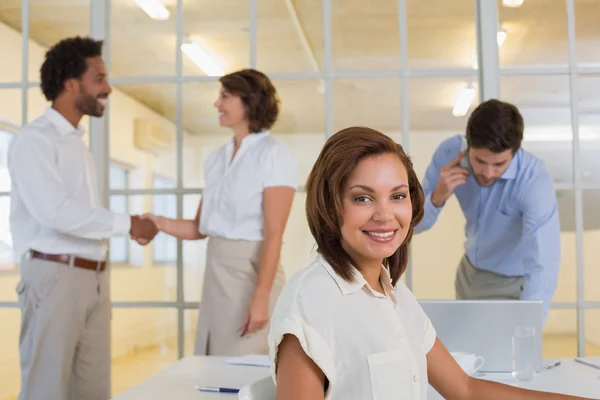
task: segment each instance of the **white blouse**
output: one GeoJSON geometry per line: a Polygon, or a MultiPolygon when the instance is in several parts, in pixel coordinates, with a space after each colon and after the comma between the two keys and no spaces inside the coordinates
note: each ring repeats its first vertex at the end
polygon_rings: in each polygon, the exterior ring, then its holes
{"type": "Polygon", "coordinates": [[[202,234],[235,240],[263,241],[263,192],[266,187],[285,186],[296,188],[299,183],[299,166],[290,150],[266,131],[246,136],[232,161],[234,145],[233,139],[209,155],[204,163],[205,185],[202,196],[202,205],[199,230],[202,234]]]}
{"type": "Polygon", "coordinates": [[[326,400],[423,400],[427,398],[428,385],[426,355],[432,347],[436,338],[435,329],[414,296],[401,280],[397,282],[395,291],[387,270],[382,266],[381,279],[386,295],[379,293],[372,289],[359,272],[355,272],[355,283],[350,283],[341,278],[320,255],[312,264],[296,273],[284,287],[272,316],[268,341],[270,354],[272,378],[276,384],[276,358],[278,346],[286,333],[296,336],[305,352],[321,369],[329,381],[326,400]]]}

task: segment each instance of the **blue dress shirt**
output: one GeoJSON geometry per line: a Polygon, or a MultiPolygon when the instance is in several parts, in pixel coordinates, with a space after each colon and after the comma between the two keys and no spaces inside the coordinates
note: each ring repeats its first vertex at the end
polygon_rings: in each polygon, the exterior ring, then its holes
{"type": "MultiPolygon", "coordinates": [[[[481,187],[471,173],[465,184],[457,187],[454,193],[466,218],[465,235],[465,253],[475,267],[506,276],[524,276],[524,284],[521,300],[544,300],[544,321],[557,284],[560,262],[560,229],[557,200],[552,178],[541,160],[523,149],[519,149],[503,175],[490,187],[481,187]]],[[[422,183],[425,195],[425,212],[423,220],[415,229],[416,233],[431,229],[443,207],[438,208],[431,203],[431,196],[438,182],[441,168],[458,155],[461,145],[461,136],[457,135],[443,142],[436,151],[426,173],[422,183]]]]}

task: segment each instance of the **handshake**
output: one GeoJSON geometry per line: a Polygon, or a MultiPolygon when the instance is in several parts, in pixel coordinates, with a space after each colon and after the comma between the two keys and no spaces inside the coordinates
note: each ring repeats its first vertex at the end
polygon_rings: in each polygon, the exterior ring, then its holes
{"type": "Polygon", "coordinates": [[[160,230],[156,222],[156,217],[150,214],[146,214],[142,216],[131,216],[131,227],[130,232],[131,239],[136,241],[141,245],[147,245],[151,241],[152,241],[159,231],[160,230]]]}

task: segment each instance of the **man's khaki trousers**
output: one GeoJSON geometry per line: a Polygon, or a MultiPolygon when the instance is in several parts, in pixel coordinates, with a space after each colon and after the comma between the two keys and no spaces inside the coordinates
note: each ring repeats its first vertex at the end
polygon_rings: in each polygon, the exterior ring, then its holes
{"type": "Polygon", "coordinates": [[[21,265],[21,279],[17,287],[22,316],[20,337],[21,387],[20,400],[108,400],[110,396],[110,313],[109,284],[106,272],[97,272],[50,261],[25,258],[21,265]]]}

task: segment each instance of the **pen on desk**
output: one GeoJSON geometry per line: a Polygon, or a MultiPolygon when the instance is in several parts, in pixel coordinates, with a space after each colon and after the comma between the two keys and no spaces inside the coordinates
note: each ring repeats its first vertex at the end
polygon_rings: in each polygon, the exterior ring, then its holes
{"type": "Polygon", "coordinates": [[[579,363],[596,369],[600,369],[600,366],[586,361],[580,360],[582,359],[575,358],[574,361],[579,363]]]}
{"type": "Polygon", "coordinates": [[[230,388],[214,387],[210,387],[198,386],[199,385],[195,386],[196,391],[197,390],[203,392],[225,393],[238,393],[239,389],[230,388]]]}
{"type": "Polygon", "coordinates": [[[556,362],[545,366],[545,369],[552,369],[560,365],[561,363],[561,361],[558,361],[556,362]]]}

